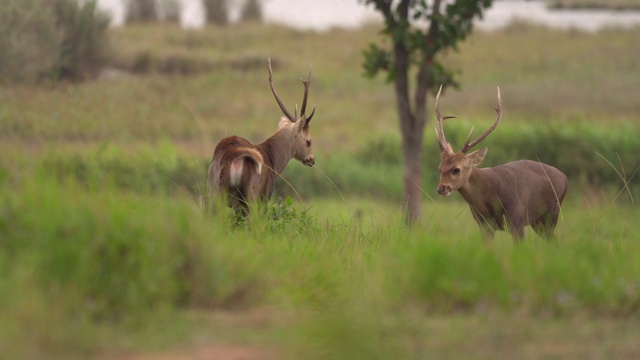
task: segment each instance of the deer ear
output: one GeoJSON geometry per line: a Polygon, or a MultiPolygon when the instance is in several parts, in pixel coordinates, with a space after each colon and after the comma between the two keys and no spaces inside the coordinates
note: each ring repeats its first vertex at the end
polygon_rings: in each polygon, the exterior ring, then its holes
{"type": "Polygon", "coordinates": [[[287,118],[285,117],[281,117],[279,122],[278,125],[278,129],[281,129],[287,126],[287,125],[291,125],[291,121],[287,118]]]}
{"type": "Polygon", "coordinates": [[[305,116],[304,116],[298,120],[295,124],[296,128],[298,132],[302,132],[303,130],[307,125],[307,121],[305,116]]]}
{"type": "Polygon", "coordinates": [[[488,150],[487,148],[483,148],[483,149],[478,150],[471,153],[467,155],[467,158],[471,160],[470,161],[472,166],[477,166],[481,164],[484,160],[488,150]]]}

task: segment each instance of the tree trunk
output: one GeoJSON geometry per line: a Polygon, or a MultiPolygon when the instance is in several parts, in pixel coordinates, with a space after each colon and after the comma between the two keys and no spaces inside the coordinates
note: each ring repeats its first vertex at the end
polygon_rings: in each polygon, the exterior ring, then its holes
{"type": "MultiPolygon", "coordinates": [[[[415,131],[407,133],[403,130],[404,178],[403,176],[404,184],[403,205],[406,210],[406,219],[409,224],[413,224],[421,216],[422,190],[422,153],[423,131],[416,128],[415,131]]],[[[411,124],[410,128],[415,128],[415,124],[411,124]]]]}
{"type": "MultiPolygon", "coordinates": [[[[394,43],[395,77],[395,84],[397,107],[400,123],[404,161],[404,189],[402,204],[406,212],[406,220],[408,224],[412,224],[421,216],[422,190],[422,151],[425,116],[426,88],[420,82],[426,75],[426,67],[422,67],[418,76],[418,87],[416,93],[416,105],[415,114],[412,110],[409,98],[409,78],[410,58],[408,50],[402,40],[394,43]]],[[[408,17],[409,1],[403,0],[398,7],[398,12],[400,16],[400,26],[409,27],[408,17]]]]}

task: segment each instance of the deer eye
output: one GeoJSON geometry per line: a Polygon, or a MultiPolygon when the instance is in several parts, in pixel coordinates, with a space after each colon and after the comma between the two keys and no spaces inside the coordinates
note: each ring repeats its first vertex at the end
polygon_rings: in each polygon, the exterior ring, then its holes
{"type": "Polygon", "coordinates": [[[452,174],[454,175],[458,175],[460,172],[461,171],[460,168],[455,168],[452,170],[452,174]]]}
{"type": "Polygon", "coordinates": [[[307,147],[310,147],[311,145],[311,140],[307,140],[306,143],[307,143],[307,147]]]}

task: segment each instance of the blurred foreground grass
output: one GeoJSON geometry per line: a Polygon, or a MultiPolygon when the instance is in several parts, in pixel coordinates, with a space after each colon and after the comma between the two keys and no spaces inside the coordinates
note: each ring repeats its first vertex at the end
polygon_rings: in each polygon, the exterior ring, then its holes
{"type": "MultiPolygon", "coordinates": [[[[629,340],[640,333],[637,320],[640,295],[638,291],[640,242],[637,206],[567,203],[557,230],[558,240],[550,243],[528,232],[526,241],[515,247],[507,234],[500,234],[492,243],[481,243],[479,230],[462,202],[439,200],[425,203],[426,218],[412,229],[405,228],[395,203],[347,198],[343,200],[317,199],[302,206],[275,202],[267,217],[255,215],[245,227],[234,228],[224,211],[205,217],[198,202],[188,197],[125,191],[108,184],[96,187],[80,186],[73,177],[61,179],[38,167],[33,171],[3,176],[0,185],[0,317],[0,352],[3,358],[86,358],[102,352],[116,353],[190,343],[196,331],[211,343],[230,342],[278,349],[285,358],[422,358],[428,354],[491,357],[505,353],[524,354],[514,341],[522,341],[530,333],[544,343],[546,333],[602,322],[612,333],[574,333],[552,343],[573,344],[568,354],[577,357],[597,351],[609,355],[639,354],[637,343],[629,340]],[[260,327],[216,325],[215,318],[226,313],[250,314],[265,311],[260,327]],[[457,346],[470,327],[479,331],[472,336],[472,346],[457,346]],[[483,343],[484,336],[504,339],[498,347],[483,343]],[[515,326],[516,332],[494,327],[498,324],[515,326]]],[[[545,354],[545,348],[527,350],[535,357],[545,354]]]]}

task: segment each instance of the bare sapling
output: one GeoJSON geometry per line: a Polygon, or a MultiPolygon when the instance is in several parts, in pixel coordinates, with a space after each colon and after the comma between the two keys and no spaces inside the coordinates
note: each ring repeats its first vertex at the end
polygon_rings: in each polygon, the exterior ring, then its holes
{"type": "Polygon", "coordinates": [[[538,161],[518,160],[490,168],[478,168],[487,155],[487,147],[470,153],[469,150],[486,138],[497,126],[502,118],[502,106],[499,87],[497,94],[498,99],[497,118],[493,125],[475,140],[471,141],[472,128],[461,151],[455,153],[445,137],[442,121],[456,116],[441,116],[438,106],[439,99],[442,89],[442,85],[435,99],[435,109],[437,120],[436,136],[441,150],[441,162],[439,166],[440,179],[437,191],[441,196],[448,196],[457,190],[468,204],[475,220],[484,231],[486,239],[493,239],[496,230],[509,231],[514,240],[523,240],[525,226],[530,225],[537,234],[546,238],[553,237],[553,233],[559,217],[561,205],[567,191],[568,183],[566,175],[556,168],[538,161]]]}
{"type": "Polygon", "coordinates": [[[223,139],[217,144],[208,171],[208,177],[210,185],[210,195],[217,199],[226,198],[227,205],[242,215],[247,215],[250,203],[269,200],[272,194],[276,177],[280,175],[291,159],[295,159],[310,167],[315,164],[311,137],[309,133],[309,124],[315,112],[315,107],[309,116],[305,115],[311,75],[310,69],[307,80],[302,79],[304,87],[304,92],[300,115],[297,114],[297,105],[294,116],[288,111],[278,95],[274,86],[271,62],[269,58],[268,67],[270,88],[277,103],[285,116],[280,119],[277,130],[274,134],[261,143],[256,145],[241,137],[235,136],[230,136],[223,139]]]}

